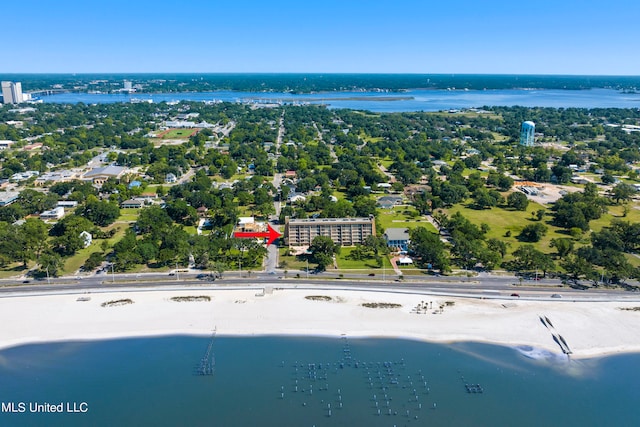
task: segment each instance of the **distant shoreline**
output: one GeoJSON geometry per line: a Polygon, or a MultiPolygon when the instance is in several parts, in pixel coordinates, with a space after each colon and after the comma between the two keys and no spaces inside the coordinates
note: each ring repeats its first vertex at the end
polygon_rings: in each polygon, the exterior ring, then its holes
{"type": "MultiPolygon", "coordinates": [[[[412,96],[351,96],[349,97],[334,97],[312,98],[294,97],[296,98],[259,98],[260,101],[271,102],[280,102],[284,103],[297,102],[307,102],[312,101],[316,102],[331,101],[402,101],[413,100],[416,98],[412,96]]],[[[251,99],[244,98],[245,101],[251,101],[251,99]]]]}
{"type": "Polygon", "coordinates": [[[594,88],[603,88],[634,91],[640,88],[640,76],[574,75],[480,74],[403,74],[355,73],[351,74],[337,73],[113,73],[61,74],[37,74],[8,73],[0,75],[3,80],[20,81],[25,92],[61,89],[109,92],[123,87],[123,80],[130,81],[135,89],[137,85],[147,93],[172,92],[204,92],[214,90],[224,90],[258,92],[285,92],[293,94],[309,94],[327,92],[362,91],[373,91],[397,93],[414,89],[459,90],[542,89],[579,90],[594,88]]]}

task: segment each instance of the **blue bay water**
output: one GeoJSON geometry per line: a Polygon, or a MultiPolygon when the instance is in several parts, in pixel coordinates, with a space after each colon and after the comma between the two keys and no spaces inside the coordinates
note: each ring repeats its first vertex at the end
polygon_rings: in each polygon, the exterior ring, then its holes
{"type": "Polygon", "coordinates": [[[145,94],[107,94],[67,93],[43,96],[42,101],[49,103],[75,103],[82,102],[86,104],[103,103],[128,102],[132,100],[153,100],[154,102],[187,100],[192,101],[224,101],[231,102],[250,101],[273,102],[299,102],[315,104],[324,104],[332,108],[344,108],[382,112],[436,111],[452,109],[477,108],[484,106],[512,106],[570,108],[640,108],[640,93],[625,93],[611,89],[569,90],[538,90],[516,89],[492,90],[434,90],[414,89],[399,93],[361,92],[338,92],[307,94],[238,92],[234,91],[200,92],[145,94]],[[409,98],[391,101],[384,98],[397,96],[409,98]]]}
{"type": "Polygon", "coordinates": [[[215,371],[213,376],[195,376],[193,369],[207,349],[210,340],[205,337],[171,337],[27,345],[0,351],[0,402],[87,402],[87,413],[54,414],[0,413],[1,426],[141,426],[378,426],[635,426],[640,425],[640,355],[634,354],[588,360],[564,361],[560,358],[534,360],[511,348],[472,343],[442,345],[404,340],[295,337],[219,337],[214,340],[215,371]]]}

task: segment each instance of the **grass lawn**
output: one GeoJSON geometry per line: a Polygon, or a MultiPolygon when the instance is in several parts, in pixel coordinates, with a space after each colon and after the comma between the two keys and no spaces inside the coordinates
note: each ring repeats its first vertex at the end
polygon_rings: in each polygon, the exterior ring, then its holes
{"type": "Polygon", "coordinates": [[[383,166],[388,170],[393,163],[393,159],[392,161],[391,159],[387,157],[383,159],[378,159],[378,163],[379,163],[383,166]]]}
{"type": "Polygon", "coordinates": [[[140,213],[140,209],[136,209],[132,208],[130,209],[121,209],[120,211],[120,215],[117,220],[119,222],[133,222],[137,221],[140,213]]]}
{"type": "MultiPolygon", "coordinates": [[[[29,270],[23,268],[23,262],[18,262],[16,263],[12,263],[0,270],[0,279],[10,278],[16,276],[26,273],[29,270]]],[[[32,268],[35,263],[31,262],[27,264],[29,268],[32,268]]]]}
{"type": "MultiPolygon", "coordinates": [[[[378,270],[382,270],[382,267],[379,267],[374,259],[356,260],[348,259],[348,257],[355,248],[353,247],[342,247],[340,253],[336,258],[337,263],[340,270],[347,270],[345,269],[354,270],[352,269],[367,270],[374,269],[378,270]]],[[[388,256],[384,256],[383,261],[387,269],[391,269],[393,272],[388,256]]],[[[329,270],[332,268],[328,267],[327,269],[329,270]]]]}
{"type": "Polygon", "coordinates": [[[632,254],[630,254],[624,253],[625,257],[630,264],[635,267],[640,267],[640,259],[639,257],[632,254]]]}
{"type": "Polygon", "coordinates": [[[146,193],[156,193],[157,196],[157,188],[159,187],[163,187],[164,189],[165,184],[149,184],[144,190],[143,192],[146,193]]]}
{"type": "Polygon", "coordinates": [[[483,171],[476,169],[472,169],[466,168],[461,172],[462,176],[467,177],[471,174],[477,172],[481,175],[480,176],[485,178],[488,177],[489,173],[489,171],[483,171]]]}
{"type": "Polygon", "coordinates": [[[161,139],[188,139],[193,133],[196,129],[172,129],[161,137],[163,138],[161,139]]]}
{"type": "Polygon", "coordinates": [[[195,226],[184,226],[183,228],[188,234],[192,235],[196,235],[197,233],[197,227],[195,226]]]}
{"type": "Polygon", "coordinates": [[[347,198],[346,192],[341,191],[337,190],[334,190],[332,194],[334,196],[339,200],[341,200],[347,198]]]}
{"type": "MultiPolygon", "coordinates": [[[[63,274],[73,274],[83,265],[92,252],[102,252],[101,245],[103,239],[94,239],[89,247],[80,250],[74,255],[66,260],[63,268],[62,269],[63,274]]],[[[109,230],[114,228],[117,230],[113,237],[107,239],[110,248],[123,237],[128,226],[123,224],[113,224],[104,230],[109,230]]],[[[108,248],[107,253],[110,251],[108,248]]]]}
{"type": "MultiPolygon", "coordinates": [[[[513,252],[521,245],[529,243],[519,241],[517,237],[525,226],[537,222],[532,220],[531,212],[545,208],[541,205],[536,203],[530,202],[526,211],[515,211],[496,207],[489,209],[479,210],[473,209],[464,205],[457,205],[447,210],[449,217],[456,212],[460,212],[466,218],[478,226],[485,222],[490,228],[486,236],[488,238],[496,238],[501,240],[510,244],[509,253],[513,252]],[[511,237],[504,237],[507,230],[511,233],[511,237]]],[[[546,253],[552,253],[556,252],[548,246],[552,238],[569,237],[563,230],[550,224],[551,218],[547,210],[547,214],[542,221],[548,228],[546,235],[538,243],[531,243],[539,250],[546,253]]]]}
{"type": "Polygon", "coordinates": [[[417,212],[415,208],[411,206],[398,206],[388,210],[379,210],[378,217],[378,222],[383,229],[392,228],[414,228],[420,226],[424,227],[433,232],[437,232],[434,226],[421,216],[415,218],[411,216],[410,212],[417,212]]]}
{"type": "MultiPolygon", "coordinates": [[[[307,265],[306,261],[301,257],[290,256],[286,255],[289,251],[288,247],[279,247],[279,263],[285,262],[287,264],[282,268],[291,272],[305,271],[307,265]]],[[[312,268],[312,265],[309,266],[312,268]]]]}
{"type": "Polygon", "coordinates": [[[382,137],[373,137],[362,132],[357,136],[361,139],[361,140],[368,143],[369,142],[377,142],[382,141],[385,139],[382,137]]]}
{"type": "Polygon", "coordinates": [[[92,241],[91,245],[76,252],[76,254],[66,260],[62,269],[64,274],[73,274],[78,271],[85,262],[93,252],[102,252],[100,245],[101,240],[97,240],[93,242],[92,241]]]}
{"type": "Polygon", "coordinates": [[[590,222],[590,228],[595,231],[600,231],[603,227],[608,226],[613,219],[617,219],[631,223],[636,222],[640,222],[640,209],[635,208],[639,206],[636,202],[635,204],[629,206],[628,212],[626,217],[623,217],[623,205],[614,205],[608,207],[608,212],[599,219],[590,222]]]}

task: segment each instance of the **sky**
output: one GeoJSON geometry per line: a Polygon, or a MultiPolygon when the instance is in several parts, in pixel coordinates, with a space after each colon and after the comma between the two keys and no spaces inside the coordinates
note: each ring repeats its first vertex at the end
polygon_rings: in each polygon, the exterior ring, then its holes
{"type": "Polygon", "coordinates": [[[186,72],[205,73],[228,72],[253,73],[398,73],[640,75],[640,56],[638,52],[640,4],[639,0],[536,0],[529,2],[486,0],[190,0],[173,1],[152,0],[6,0],[2,6],[2,46],[0,50],[0,73],[103,73],[186,72]]]}

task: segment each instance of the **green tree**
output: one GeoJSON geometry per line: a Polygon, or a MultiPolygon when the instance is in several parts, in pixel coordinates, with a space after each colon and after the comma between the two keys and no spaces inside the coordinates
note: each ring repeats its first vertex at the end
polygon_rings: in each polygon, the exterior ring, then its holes
{"type": "Polygon", "coordinates": [[[509,243],[503,241],[495,238],[491,238],[487,240],[487,245],[488,249],[497,253],[499,253],[502,258],[507,254],[507,249],[509,245],[509,243]]]}
{"type": "Polygon", "coordinates": [[[210,261],[208,267],[209,270],[217,272],[218,278],[222,279],[223,277],[223,273],[228,270],[228,266],[226,263],[219,261],[210,261]]]}
{"type": "Polygon", "coordinates": [[[371,198],[367,196],[358,196],[353,199],[353,208],[355,211],[355,215],[359,217],[367,217],[370,215],[376,215],[376,202],[371,198]]]}
{"type": "Polygon", "coordinates": [[[172,223],[171,217],[167,214],[166,210],[158,206],[152,206],[141,210],[136,223],[136,227],[141,234],[150,233],[159,235],[165,229],[171,225],[172,223]]]}
{"type": "Polygon", "coordinates": [[[104,261],[104,257],[102,253],[98,252],[92,252],[85,262],[82,268],[85,272],[87,271],[91,271],[98,267],[104,261]]]}
{"type": "Polygon", "coordinates": [[[104,227],[113,223],[120,215],[120,210],[117,204],[112,202],[99,200],[91,195],[85,204],[77,209],[76,215],[80,215],[91,221],[98,226],[104,227]]]}
{"type": "Polygon", "coordinates": [[[512,253],[514,260],[510,263],[511,269],[518,271],[528,271],[539,270],[543,271],[543,275],[546,276],[546,272],[555,267],[555,265],[550,256],[536,249],[531,245],[522,245],[517,250],[512,253]]]}
{"type": "Polygon", "coordinates": [[[483,187],[484,188],[479,188],[474,191],[472,196],[474,200],[474,206],[478,209],[484,209],[492,207],[497,205],[498,201],[495,195],[483,187]]]}
{"type": "Polygon", "coordinates": [[[23,224],[18,227],[18,233],[21,237],[22,245],[22,260],[25,265],[30,260],[38,260],[41,254],[48,246],[47,236],[48,232],[48,225],[38,218],[27,218],[23,224]]]}
{"type": "Polygon", "coordinates": [[[567,238],[556,238],[552,239],[551,238],[550,247],[557,249],[556,250],[559,258],[564,258],[568,256],[572,252],[574,248],[574,240],[567,238]]]}
{"type": "Polygon", "coordinates": [[[55,236],[52,242],[52,248],[59,254],[65,256],[71,256],[84,247],[84,239],[79,235],[84,231],[91,231],[94,226],[90,221],[82,217],[75,215],[70,215],[57,222],[51,230],[51,234],[55,236]]]}
{"type": "Polygon", "coordinates": [[[40,262],[40,269],[41,273],[50,275],[48,277],[57,277],[59,273],[63,266],[63,262],[62,258],[59,254],[52,252],[46,252],[41,255],[40,262]]]}
{"type": "Polygon", "coordinates": [[[604,173],[601,178],[601,182],[606,185],[615,183],[615,177],[609,173],[607,172],[608,173],[604,173]]]}
{"type": "Polygon", "coordinates": [[[351,202],[344,199],[341,199],[334,203],[329,203],[322,213],[323,217],[331,218],[335,218],[352,217],[355,215],[355,210],[351,202]]]}
{"type": "Polygon", "coordinates": [[[309,249],[311,253],[310,260],[317,264],[318,270],[323,271],[325,270],[327,266],[332,264],[334,255],[339,253],[340,249],[340,245],[333,242],[332,238],[325,236],[316,236],[313,240],[309,249]]]}
{"type": "Polygon", "coordinates": [[[569,183],[573,174],[572,170],[566,166],[560,165],[555,165],[551,168],[552,174],[556,177],[558,184],[564,184],[569,183]]]}
{"type": "Polygon", "coordinates": [[[516,210],[522,211],[526,211],[527,207],[528,207],[529,201],[526,195],[518,191],[514,191],[507,196],[507,206],[516,210]]]}
{"type": "Polygon", "coordinates": [[[622,201],[629,201],[636,192],[635,188],[628,184],[624,183],[620,183],[612,188],[611,192],[611,196],[615,201],[617,205],[622,201]]]}
{"type": "Polygon", "coordinates": [[[411,242],[410,243],[410,250],[417,256],[418,262],[421,267],[425,267],[430,264],[432,268],[445,272],[450,270],[450,261],[445,249],[445,245],[440,239],[439,235],[430,231],[423,227],[416,227],[410,231],[411,242]]]}
{"type": "Polygon", "coordinates": [[[518,240],[526,242],[539,242],[546,233],[548,229],[546,226],[541,223],[533,223],[525,226],[519,235],[518,240]]]}
{"type": "Polygon", "coordinates": [[[585,259],[575,255],[568,255],[560,264],[563,269],[567,272],[572,279],[577,280],[581,278],[591,279],[597,275],[596,271],[591,263],[585,259]]]}

